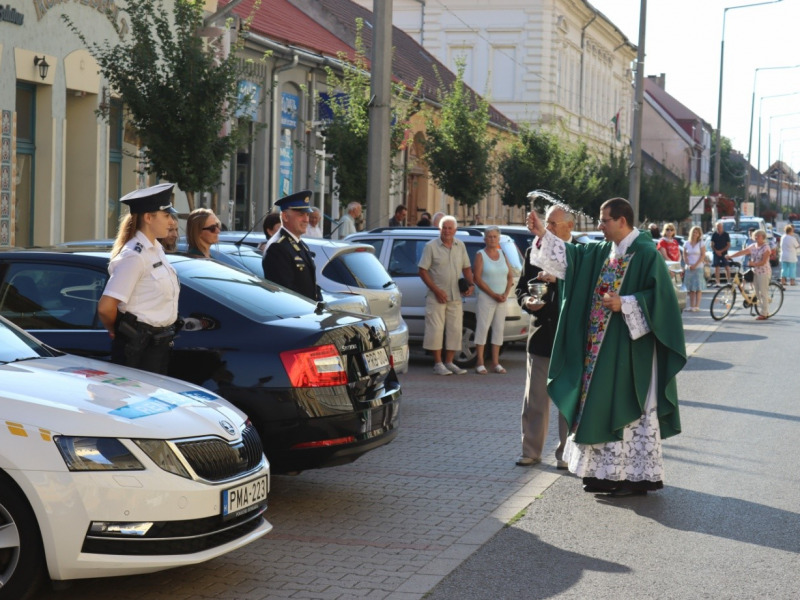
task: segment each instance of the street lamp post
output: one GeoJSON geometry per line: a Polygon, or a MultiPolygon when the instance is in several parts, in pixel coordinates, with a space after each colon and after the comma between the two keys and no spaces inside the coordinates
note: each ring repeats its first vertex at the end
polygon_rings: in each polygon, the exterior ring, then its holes
{"type": "Polygon", "coordinates": [[[720,190],[721,143],[721,127],[722,107],[723,85],[724,47],[725,27],[727,12],[735,9],[753,7],[781,2],[783,0],[771,0],[766,2],[761,2],[729,7],[726,7],[723,12],[722,32],[720,58],[719,92],[718,99],[717,129],[716,144],[714,178],[717,194],[720,190]]]}
{"type": "MultiPolygon", "coordinates": [[[[751,102],[751,110],[746,170],[745,191],[745,201],[749,200],[749,193],[751,181],[751,170],[752,172],[751,159],[753,128],[754,112],[757,77],[759,71],[768,70],[794,69],[800,67],[800,65],[794,65],[792,66],[783,66],[763,67],[755,68],[754,73],[753,92],[751,102]]],[[[759,206],[760,202],[757,195],[754,210],[754,214],[759,216],[759,206]]],[[[760,192],[760,183],[759,190],[760,192]]]]}

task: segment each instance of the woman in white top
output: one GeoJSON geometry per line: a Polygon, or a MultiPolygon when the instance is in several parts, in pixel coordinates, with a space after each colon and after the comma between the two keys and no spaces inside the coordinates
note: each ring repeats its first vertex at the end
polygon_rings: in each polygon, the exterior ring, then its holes
{"type": "Polygon", "coordinates": [[[475,334],[476,352],[477,357],[476,370],[477,374],[488,374],[484,362],[484,350],[490,326],[492,330],[492,372],[503,374],[507,372],[499,362],[499,354],[503,341],[504,324],[506,313],[506,301],[509,293],[514,284],[512,271],[509,263],[500,246],[500,229],[492,226],[486,229],[484,237],[486,246],[476,254],[473,269],[474,281],[479,290],[477,300],[477,322],[475,334]]]}
{"type": "Polygon", "coordinates": [[[120,200],[130,207],[130,213],[122,219],[112,251],[108,269],[110,276],[97,307],[98,315],[112,340],[111,359],[114,363],[162,374],[167,372],[170,349],[175,334],[178,315],[179,284],[176,272],[169,262],[158,239],[166,237],[175,211],[170,202],[173,184],[160,184],[149,188],[132,192],[120,200]]]}
{"type": "Polygon", "coordinates": [[[685,267],[684,285],[688,294],[690,307],[686,310],[693,312],[698,312],[703,290],[705,287],[704,270],[705,264],[705,248],[702,242],[702,231],[699,226],[695,226],[690,229],[689,240],[685,242],[683,250],[685,267]]]}
{"type": "Polygon", "coordinates": [[[787,224],[784,229],[785,234],[781,239],[781,284],[786,285],[787,278],[792,286],[796,286],[796,275],[798,255],[798,249],[800,249],[800,243],[794,235],[794,229],[791,224],[787,224]]]}

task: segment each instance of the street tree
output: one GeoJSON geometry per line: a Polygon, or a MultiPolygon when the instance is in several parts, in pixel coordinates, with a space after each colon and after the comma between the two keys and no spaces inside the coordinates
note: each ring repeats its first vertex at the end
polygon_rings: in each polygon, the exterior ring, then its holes
{"type": "Polygon", "coordinates": [[[666,222],[664,221],[677,222],[682,221],[690,216],[689,198],[690,194],[689,184],[679,181],[660,172],[655,172],[642,178],[640,193],[640,204],[639,213],[645,221],[666,222]]]}
{"type": "MultiPolygon", "coordinates": [[[[744,191],[746,172],[746,161],[741,159],[737,159],[733,152],[731,140],[723,135],[721,143],[720,182],[712,181],[711,188],[731,198],[737,198],[742,199],[744,196],[744,191]]],[[[716,147],[716,131],[712,141],[712,147],[716,147]]],[[[712,171],[712,178],[714,174],[712,171]]]]}
{"type": "Polygon", "coordinates": [[[527,193],[534,189],[543,189],[552,192],[578,210],[585,211],[597,203],[605,184],[605,176],[597,159],[590,155],[586,146],[581,144],[572,149],[565,149],[557,137],[547,131],[527,129],[523,131],[506,154],[501,157],[498,167],[501,183],[501,201],[508,206],[523,206],[527,204],[527,193]]]}
{"type": "Polygon", "coordinates": [[[458,60],[456,78],[447,89],[439,75],[438,100],[442,109],[430,112],[426,119],[426,137],[423,156],[432,178],[438,187],[458,203],[471,207],[475,205],[488,194],[492,186],[494,172],[492,152],[497,140],[489,131],[489,106],[487,101],[468,89],[463,80],[465,61],[458,60]]]}
{"type": "MultiPolygon", "coordinates": [[[[248,113],[242,110],[253,102],[251,95],[240,93],[239,84],[243,74],[236,52],[238,44],[227,52],[218,44],[205,42],[198,34],[203,25],[203,4],[186,0],[176,0],[171,14],[160,0],[128,0],[126,8],[130,22],[130,32],[128,38],[100,43],[90,42],[68,17],[64,17],[68,26],[79,38],[99,64],[103,75],[124,103],[125,117],[135,130],[147,173],[176,184],[187,195],[190,211],[195,205],[194,197],[196,192],[212,192],[221,183],[223,168],[237,150],[253,136],[248,113]]],[[[118,26],[110,20],[119,35],[118,26]]]]}
{"type": "MultiPolygon", "coordinates": [[[[327,85],[332,92],[321,99],[330,110],[332,118],[325,128],[325,148],[331,155],[330,163],[335,170],[335,189],[338,193],[340,204],[344,207],[353,200],[364,204],[367,196],[367,178],[370,84],[369,66],[362,34],[364,23],[359,17],[356,21],[353,59],[342,51],[337,55],[343,67],[342,71],[335,70],[329,66],[325,66],[327,85]]],[[[400,82],[392,83],[392,123],[390,127],[390,150],[393,158],[400,149],[410,128],[409,119],[420,108],[417,98],[421,83],[421,78],[411,88],[400,82]]],[[[397,172],[392,165],[395,177],[397,172]]]]}

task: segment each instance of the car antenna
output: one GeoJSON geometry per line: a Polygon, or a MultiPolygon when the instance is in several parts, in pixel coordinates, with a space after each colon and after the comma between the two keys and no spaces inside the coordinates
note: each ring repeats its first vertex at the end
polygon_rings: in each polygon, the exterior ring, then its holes
{"type": "Polygon", "coordinates": [[[263,221],[269,213],[266,213],[256,221],[253,225],[245,234],[242,238],[233,243],[237,246],[240,246],[248,236],[254,231],[255,227],[263,221]]]}

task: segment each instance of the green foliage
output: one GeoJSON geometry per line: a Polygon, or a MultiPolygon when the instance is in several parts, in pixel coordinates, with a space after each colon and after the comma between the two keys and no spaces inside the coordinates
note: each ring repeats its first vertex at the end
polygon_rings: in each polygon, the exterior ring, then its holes
{"type": "Polygon", "coordinates": [[[232,52],[225,56],[211,44],[207,45],[196,34],[203,25],[203,4],[182,0],[176,0],[171,16],[160,0],[127,0],[127,11],[131,24],[129,39],[118,42],[91,43],[65,15],[65,21],[99,63],[105,77],[124,102],[127,118],[137,133],[146,161],[146,171],[176,184],[187,193],[210,191],[220,183],[223,169],[237,149],[250,138],[250,122],[245,118],[235,119],[235,115],[251,98],[239,98],[238,85],[242,75],[236,55],[232,52]],[[230,128],[227,134],[222,134],[226,127],[230,128]]]}
{"type": "Polygon", "coordinates": [[[690,216],[688,200],[691,192],[687,183],[672,181],[659,172],[648,176],[643,176],[640,191],[640,201],[639,214],[642,221],[651,221],[662,222],[666,221],[675,222],[682,221],[690,216]]]}
{"type": "Polygon", "coordinates": [[[565,150],[555,135],[544,131],[525,130],[500,161],[497,169],[501,177],[501,201],[508,206],[526,206],[528,192],[535,189],[544,189],[555,193],[574,208],[585,212],[595,204],[605,189],[608,175],[594,157],[590,156],[587,147],[583,144],[571,150],[565,150]]]}
{"type": "Polygon", "coordinates": [[[489,117],[488,102],[469,91],[463,82],[465,64],[461,60],[457,65],[457,77],[448,91],[441,80],[437,96],[442,108],[437,118],[430,114],[426,120],[426,139],[424,147],[424,157],[433,180],[440,189],[460,203],[469,206],[474,206],[490,192],[494,173],[492,158],[492,150],[497,141],[488,131],[489,117]]]}
{"type": "MultiPolygon", "coordinates": [[[[714,173],[714,169],[712,168],[711,178],[712,176],[711,188],[731,198],[744,198],[744,187],[746,175],[746,161],[742,160],[737,160],[732,154],[732,144],[729,138],[723,136],[721,142],[720,184],[719,186],[713,181],[714,173]]],[[[716,149],[716,130],[713,135],[712,147],[716,149]]]]}
{"type": "MultiPolygon", "coordinates": [[[[363,19],[356,19],[355,57],[352,61],[345,53],[339,53],[338,59],[346,66],[341,74],[326,66],[327,83],[330,89],[337,91],[324,101],[333,113],[333,121],[326,126],[326,151],[332,154],[331,165],[335,170],[336,187],[341,205],[345,206],[352,201],[364,203],[367,196],[367,180],[370,84],[369,68],[362,36],[363,19]]],[[[392,156],[396,155],[402,144],[409,126],[408,120],[419,107],[409,99],[416,97],[421,85],[421,79],[410,92],[403,84],[395,83],[392,88],[394,122],[390,132],[390,146],[392,156]]]]}

